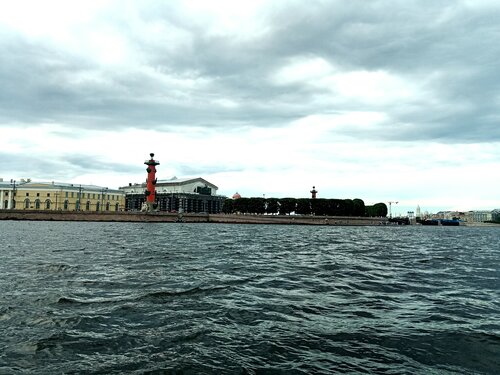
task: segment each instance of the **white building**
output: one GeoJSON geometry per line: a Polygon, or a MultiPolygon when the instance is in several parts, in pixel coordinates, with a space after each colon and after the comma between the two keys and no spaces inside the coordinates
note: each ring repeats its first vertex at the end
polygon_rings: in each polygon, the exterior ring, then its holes
{"type": "Polygon", "coordinates": [[[478,223],[482,222],[491,221],[493,217],[492,216],[492,212],[494,211],[482,210],[479,210],[475,211],[470,211],[466,214],[466,218],[467,222],[471,222],[478,223]]]}
{"type": "MultiPolygon", "coordinates": [[[[194,178],[180,178],[174,177],[169,180],[158,180],[156,183],[156,190],[157,194],[173,194],[177,193],[210,195],[214,196],[217,195],[218,187],[211,183],[200,177],[194,178]]],[[[136,194],[138,193],[143,194],[146,188],[146,183],[140,183],[142,184],[135,183],[131,183],[127,186],[119,188],[127,194],[136,194]]]]}
{"type": "MultiPolygon", "coordinates": [[[[192,178],[177,178],[175,177],[169,180],[157,180],[155,187],[156,193],[157,206],[160,211],[181,212],[196,212],[218,213],[222,210],[222,205],[226,197],[217,195],[217,186],[200,177],[192,178]]],[[[119,188],[125,193],[126,205],[126,209],[131,211],[140,210],[145,199],[146,182],[142,183],[131,183],[127,186],[119,188]]]]}
{"type": "Polygon", "coordinates": [[[8,181],[3,181],[3,178],[0,178],[0,209],[12,209],[13,207],[13,203],[14,193],[16,186],[16,182],[12,180],[8,181]]]}

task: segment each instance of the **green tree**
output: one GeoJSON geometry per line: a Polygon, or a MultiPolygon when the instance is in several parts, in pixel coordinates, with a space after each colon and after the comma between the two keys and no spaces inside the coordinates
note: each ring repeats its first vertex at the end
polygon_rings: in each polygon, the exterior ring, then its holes
{"type": "Polygon", "coordinates": [[[296,199],[294,198],[283,198],[279,200],[279,213],[282,215],[287,215],[296,210],[296,199]]]}
{"type": "Polygon", "coordinates": [[[302,215],[310,215],[311,213],[311,199],[307,198],[299,198],[301,199],[297,199],[296,213],[302,215]]]}
{"type": "Polygon", "coordinates": [[[275,198],[267,198],[266,201],[266,213],[271,214],[277,214],[279,211],[279,199],[275,198]]]}
{"type": "Polygon", "coordinates": [[[248,199],[248,211],[249,213],[262,214],[265,212],[265,199],[260,197],[253,197],[248,199]]]}
{"type": "Polygon", "coordinates": [[[353,200],[353,216],[360,217],[365,216],[366,212],[365,211],[365,206],[364,201],[358,198],[357,198],[353,200]]]}
{"type": "Polygon", "coordinates": [[[317,199],[311,199],[311,209],[313,214],[317,216],[323,216],[328,214],[329,204],[328,205],[328,200],[323,198],[319,198],[317,199]]]}
{"type": "Polygon", "coordinates": [[[354,204],[353,200],[349,199],[345,199],[343,200],[344,208],[344,215],[347,216],[354,216],[354,204]]]}
{"type": "Polygon", "coordinates": [[[337,199],[328,199],[327,206],[327,215],[334,216],[343,216],[344,214],[344,204],[343,200],[337,199]]]}
{"type": "Polygon", "coordinates": [[[233,208],[234,212],[244,213],[248,213],[249,211],[249,198],[238,198],[233,201],[233,208]]]}
{"type": "Polygon", "coordinates": [[[387,206],[383,203],[378,203],[371,206],[367,206],[365,207],[366,211],[366,216],[373,217],[383,217],[387,216],[387,206]]]}
{"type": "Polygon", "coordinates": [[[222,212],[228,214],[230,214],[234,212],[233,209],[233,199],[229,199],[229,198],[225,200],[222,207],[222,212]]]}
{"type": "Polygon", "coordinates": [[[382,217],[386,217],[388,212],[388,211],[387,207],[385,203],[378,203],[374,205],[376,214],[376,216],[382,217]]]}

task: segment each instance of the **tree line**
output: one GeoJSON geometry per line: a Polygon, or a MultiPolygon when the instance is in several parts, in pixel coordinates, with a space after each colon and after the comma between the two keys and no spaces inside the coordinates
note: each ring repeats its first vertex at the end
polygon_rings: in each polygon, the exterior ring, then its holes
{"type": "Polygon", "coordinates": [[[255,197],[250,198],[226,199],[222,208],[222,212],[229,214],[234,213],[257,214],[273,214],[288,215],[292,213],[303,215],[333,216],[372,217],[383,217],[387,216],[387,206],[383,203],[379,203],[366,207],[362,199],[327,199],[321,198],[317,199],[305,198],[271,198],[255,197]]]}

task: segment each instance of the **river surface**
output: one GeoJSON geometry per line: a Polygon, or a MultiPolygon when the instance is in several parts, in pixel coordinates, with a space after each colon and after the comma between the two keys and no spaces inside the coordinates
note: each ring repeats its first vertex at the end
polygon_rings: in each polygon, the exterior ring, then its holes
{"type": "Polygon", "coordinates": [[[158,223],[21,222],[3,221],[0,225],[0,374],[57,374],[61,373],[118,374],[321,374],[344,373],[406,374],[500,374],[500,228],[436,227],[351,227],[158,223]]]}

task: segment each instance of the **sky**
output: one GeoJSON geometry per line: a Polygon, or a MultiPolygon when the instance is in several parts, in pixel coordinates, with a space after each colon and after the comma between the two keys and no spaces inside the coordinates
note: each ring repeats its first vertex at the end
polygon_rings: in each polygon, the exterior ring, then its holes
{"type": "Polygon", "coordinates": [[[500,77],[500,2],[493,0],[438,0],[222,1],[64,1],[0,1],[0,177],[5,179],[70,182],[115,188],[146,180],[145,161],[152,151],[161,164],[157,167],[159,179],[202,177],[219,187],[218,194],[229,195],[308,198],[314,185],[320,198],[361,198],[367,204],[392,202],[392,214],[416,210],[418,204],[423,211],[495,209],[500,207],[500,77]]]}

